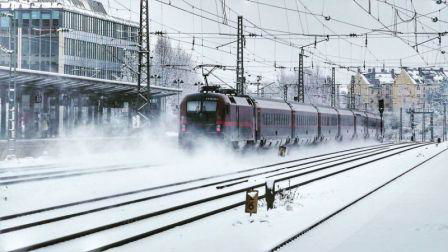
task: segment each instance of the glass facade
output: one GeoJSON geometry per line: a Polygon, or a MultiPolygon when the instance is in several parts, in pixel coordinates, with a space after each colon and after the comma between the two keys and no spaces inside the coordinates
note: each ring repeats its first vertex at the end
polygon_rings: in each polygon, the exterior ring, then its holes
{"type": "MultiPolygon", "coordinates": [[[[55,72],[97,78],[115,80],[123,79],[123,66],[129,58],[135,58],[137,54],[138,27],[117,22],[109,18],[99,18],[94,15],[90,16],[86,13],[81,13],[60,9],[24,9],[14,11],[16,34],[13,39],[17,39],[20,44],[17,49],[18,53],[18,68],[51,72],[55,72]]],[[[1,17],[0,22],[0,44],[4,47],[9,49],[10,17],[1,17]]],[[[0,65],[9,66],[9,54],[0,53],[0,65]]],[[[136,76],[126,77],[126,81],[136,81],[136,76]]],[[[10,10],[0,10],[5,13],[10,10]]]]}
{"type": "Polygon", "coordinates": [[[77,13],[66,11],[64,17],[64,23],[65,27],[71,29],[85,32],[107,37],[135,42],[138,42],[138,27],[135,27],[106,20],[97,18],[98,17],[92,17],[77,13]]]}
{"type": "Polygon", "coordinates": [[[60,17],[60,11],[48,10],[35,10],[31,11],[21,11],[18,16],[19,20],[19,27],[21,27],[22,46],[21,49],[21,68],[26,69],[45,71],[54,72],[58,72],[59,40],[60,35],[58,31],[61,22],[60,17]]]}

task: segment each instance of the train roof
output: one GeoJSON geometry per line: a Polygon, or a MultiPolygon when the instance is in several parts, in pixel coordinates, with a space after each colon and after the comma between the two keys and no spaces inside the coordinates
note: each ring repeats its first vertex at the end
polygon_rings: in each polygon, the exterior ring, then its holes
{"type": "Polygon", "coordinates": [[[236,104],[240,106],[245,106],[252,107],[252,104],[249,103],[250,99],[249,97],[244,97],[232,96],[230,97],[229,98],[229,99],[232,104],[236,104]],[[236,102],[233,102],[234,101],[236,102]]]}
{"type": "Polygon", "coordinates": [[[335,114],[337,115],[338,113],[336,109],[331,107],[317,106],[316,107],[319,113],[330,114],[335,114]]]}
{"type": "Polygon", "coordinates": [[[380,119],[381,118],[379,114],[377,113],[370,112],[366,112],[366,114],[367,114],[369,118],[373,118],[380,119]]]}
{"type": "Polygon", "coordinates": [[[270,109],[280,109],[285,110],[283,109],[290,110],[290,108],[288,104],[285,101],[281,100],[264,99],[258,98],[253,98],[255,101],[257,105],[257,107],[261,108],[270,109]]]}
{"type": "Polygon", "coordinates": [[[356,115],[367,116],[367,113],[364,111],[354,110],[350,110],[356,115]]]}
{"type": "Polygon", "coordinates": [[[299,111],[308,112],[317,113],[317,108],[310,104],[306,104],[294,102],[289,102],[289,103],[294,111],[299,111]]]}
{"type": "Polygon", "coordinates": [[[339,113],[341,115],[350,116],[354,116],[354,115],[353,111],[345,109],[338,109],[340,108],[336,109],[339,113]]]}
{"type": "Polygon", "coordinates": [[[203,99],[205,97],[211,97],[220,98],[225,100],[228,101],[228,96],[227,96],[223,94],[217,93],[192,93],[194,94],[189,94],[184,97],[184,99],[192,100],[197,99],[203,99]]]}

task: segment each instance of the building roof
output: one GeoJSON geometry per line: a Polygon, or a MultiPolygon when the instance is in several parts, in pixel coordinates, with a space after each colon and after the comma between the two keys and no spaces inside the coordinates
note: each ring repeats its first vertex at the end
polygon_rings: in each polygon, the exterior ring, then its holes
{"type": "Polygon", "coordinates": [[[363,75],[367,81],[368,84],[373,85],[379,85],[390,84],[394,83],[394,80],[396,76],[395,71],[394,69],[391,70],[381,69],[381,71],[377,71],[375,70],[377,69],[373,68],[372,69],[368,69],[368,73],[362,73],[362,77],[363,75]]]}
{"type": "Polygon", "coordinates": [[[412,69],[406,69],[407,72],[412,79],[418,84],[433,85],[437,85],[441,83],[446,82],[448,81],[448,77],[447,72],[442,68],[438,69],[430,68],[414,68],[412,69]]]}
{"type": "Polygon", "coordinates": [[[63,9],[71,11],[112,21],[137,27],[139,25],[135,22],[118,17],[111,16],[107,11],[102,3],[96,0],[0,0],[0,9],[7,9],[11,8],[11,5],[16,9],[63,9]]]}

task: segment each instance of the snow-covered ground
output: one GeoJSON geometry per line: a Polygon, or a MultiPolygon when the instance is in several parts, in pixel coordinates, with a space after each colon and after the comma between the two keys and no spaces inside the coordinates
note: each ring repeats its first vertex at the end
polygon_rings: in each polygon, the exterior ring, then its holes
{"type": "MultiPolygon", "coordinates": [[[[203,251],[212,249],[214,251],[265,251],[328,214],[363,194],[421,161],[447,147],[447,144],[437,147],[433,146],[422,148],[370,165],[364,169],[354,170],[348,173],[300,188],[296,192],[298,199],[291,203],[280,203],[276,209],[267,212],[264,207],[260,206],[258,214],[250,216],[244,213],[244,207],[236,208],[214,217],[201,220],[193,224],[182,226],[170,231],[117,248],[116,251],[138,251],[142,248],[149,248],[159,251],[203,251]]],[[[315,241],[308,248],[314,247],[314,251],[320,251],[318,246],[326,241],[320,240],[317,232],[315,241]]],[[[357,217],[355,216],[349,221],[357,223],[357,217]]],[[[432,161],[442,163],[444,159],[439,159],[432,161]]],[[[427,165],[431,167],[432,162],[427,165]]]]}
{"type": "MultiPolygon", "coordinates": [[[[66,170],[96,168],[111,165],[120,165],[124,167],[147,164],[147,168],[109,173],[92,174],[88,176],[74,177],[52,180],[46,180],[0,187],[0,197],[8,200],[1,203],[0,216],[20,211],[20,212],[97,197],[150,187],[154,187],[171,183],[247,169],[263,165],[325,153],[364,146],[378,144],[373,141],[360,141],[344,146],[334,143],[329,143],[319,146],[308,146],[291,150],[289,155],[285,158],[278,157],[276,150],[264,150],[260,152],[240,154],[225,148],[204,142],[204,147],[194,152],[186,152],[177,147],[176,138],[147,136],[139,141],[136,148],[129,148],[122,143],[118,146],[106,146],[107,152],[93,153],[89,152],[89,143],[80,142],[75,146],[65,147],[63,154],[57,157],[26,158],[15,161],[8,161],[0,162],[0,176],[10,176],[22,174],[21,170],[7,171],[11,167],[15,168],[35,166],[51,165],[56,167],[60,170],[66,170]],[[29,197],[31,192],[34,197],[29,197]]],[[[38,169],[46,172],[55,170],[55,167],[50,169],[38,169]]]]}
{"type": "Polygon", "coordinates": [[[448,204],[445,199],[448,188],[447,180],[448,176],[448,152],[432,161],[415,170],[383,189],[377,192],[324,224],[304,235],[299,239],[287,245],[282,251],[345,251],[382,251],[386,252],[399,251],[417,252],[421,251],[442,252],[448,251],[448,204]]]}
{"type": "MultiPolygon", "coordinates": [[[[263,165],[362,146],[378,144],[374,142],[361,142],[340,144],[328,143],[324,145],[303,147],[291,151],[286,158],[279,158],[275,150],[241,154],[211,145],[205,145],[199,152],[185,152],[176,148],[175,142],[171,137],[163,138],[142,140],[138,149],[110,147],[110,152],[92,154],[84,151],[79,156],[72,154],[56,158],[52,158],[20,160],[21,164],[14,163],[14,167],[48,164],[54,165],[56,169],[63,170],[96,168],[109,165],[143,165],[143,168],[84,176],[0,186],[1,205],[0,212],[1,216],[134,190],[168,184],[186,180],[238,171],[263,165]]],[[[420,148],[401,154],[386,161],[378,161],[361,169],[352,171],[302,187],[295,191],[297,197],[291,202],[279,201],[276,209],[267,212],[261,200],[258,214],[251,217],[245,214],[243,208],[237,208],[124,246],[116,249],[118,251],[140,251],[147,248],[156,251],[258,251],[268,249],[335,208],[353,199],[360,194],[447,146],[443,145],[420,148]]],[[[120,208],[108,210],[108,214],[98,212],[79,219],[75,218],[41,227],[35,227],[5,234],[0,234],[0,250],[16,248],[22,245],[44,240],[107,223],[129,218],[152,210],[162,209],[173,204],[179,204],[210,195],[212,191],[204,189],[174,197],[169,201],[162,199],[120,208]]],[[[218,207],[223,204],[238,202],[244,199],[244,193],[212,203],[200,208],[191,208],[175,216],[169,215],[153,220],[143,221],[86,237],[75,246],[73,242],[43,249],[43,251],[76,251],[94,248],[114,240],[145,232],[166,222],[180,220],[218,207]]],[[[0,221],[0,229],[34,221],[32,215],[15,220],[0,221]]],[[[48,218],[55,217],[65,213],[87,210],[93,205],[55,211],[38,216],[48,218]]],[[[11,163],[1,162],[0,167],[0,176],[17,174],[17,171],[7,171],[11,163]]],[[[116,201],[112,199],[93,206],[100,207],[116,201]]],[[[126,196],[129,201],[138,196],[126,196]]],[[[162,189],[157,192],[164,192],[170,190],[162,189]]],[[[88,149],[88,144],[80,146],[88,149]]]]}

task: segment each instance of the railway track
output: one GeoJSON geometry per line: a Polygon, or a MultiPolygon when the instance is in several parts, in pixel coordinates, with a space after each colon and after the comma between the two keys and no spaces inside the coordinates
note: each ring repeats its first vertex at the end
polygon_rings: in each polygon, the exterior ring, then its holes
{"type": "MultiPolygon", "coordinates": [[[[39,181],[59,179],[71,177],[75,177],[89,175],[122,171],[128,170],[141,169],[153,167],[156,165],[144,164],[130,166],[128,165],[113,165],[97,167],[90,167],[86,168],[74,169],[67,168],[57,171],[49,171],[33,173],[29,173],[13,175],[6,175],[0,176],[0,186],[4,186],[16,184],[26,183],[39,181]]],[[[54,169],[55,167],[51,167],[54,169]]]]}
{"type": "MultiPolygon", "coordinates": [[[[240,176],[237,175],[275,167],[282,165],[291,164],[299,162],[304,162],[299,165],[307,165],[322,161],[327,161],[337,158],[347,158],[348,155],[358,155],[366,151],[372,151],[385,148],[393,145],[391,144],[381,144],[383,145],[378,145],[351,149],[329,153],[315,156],[298,159],[272,164],[238,171],[234,172],[188,180],[157,186],[145,188],[96,198],[80,201],[44,208],[34,210],[6,216],[0,216],[0,221],[48,211],[55,210],[78,205],[95,202],[136,194],[152,191],[163,189],[176,187],[189,184],[226,177],[234,175],[237,176],[226,180],[222,180],[212,183],[207,183],[199,186],[198,188],[212,186],[244,179],[256,175],[262,175],[271,172],[275,172],[290,168],[288,167],[282,167],[278,169],[270,170],[264,172],[240,176]]],[[[227,184],[222,186],[216,186],[219,189],[229,186],[227,184]]],[[[175,191],[171,193],[177,193],[175,191]]]]}
{"type": "MultiPolygon", "coordinates": [[[[59,164],[37,165],[21,167],[5,168],[0,168],[0,186],[10,185],[37,181],[57,179],[80,176],[111,172],[138,169],[155,166],[146,163],[132,166],[126,165],[113,165],[97,167],[90,167],[79,169],[72,167],[63,167],[59,164]],[[15,175],[10,175],[12,173],[15,175]]],[[[373,148],[371,149],[380,148],[377,146],[373,147],[369,146],[370,147],[365,147],[350,149],[351,150],[356,150],[364,148],[373,148]]],[[[284,164],[301,160],[294,160],[276,164],[284,164]]],[[[252,168],[257,169],[268,168],[271,166],[267,166],[252,168]]],[[[337,153],[342,153],[345,151],[341,151],[324,155],[331,155],[337,153]]],[[[384,144],[380,146],[387,146],[391,144],[384,144]]],[[[321,155],[313,157],[319,157],[321,155]]]]}
{"type": "Polygon", "coordinates": [[[398,175],[371,190],[352,201],[322,218],[315,222],[309,226],[283,241],[278,244],[268,251],[272,251],[272,252],[281,250],[283,247],[294,241],[298,239],[302,236],[318,227],[332,218],[345,211],[354,205],[378,191],[394,182],[409,173],[418,168],[437,157],[444,153],[448,151],[448,149],[445,149],[432,156],[406,170],[398,175]]]}
{"type": "MultiPolygon", "coordinates": [[[[206,211],[198,215],[196,210],[169,224],[155,227],[148,231],[133,235],[99,247],[93,251],[99,251],[123,245],[170,229],[177,226],[182,225],[243,205],[240,194],[252,188],[263,189],[267,178],[274,179],[277,184],[287,180],[292,184],[288,187],[283,187],[284,190],[314,182],[332,176],[408,151],[424,146],[426,144],[401,144],[399,145],[384,145],[359,148],[301,159],[249,169],[240,172],[188,181],[114,195],[47,208],[1,217],[2,225],[0,236],[12,236],[17,232],[36,231],[47,228],[54,228],[59,224],[69,224],[64,222],[78,222],[89,216],[97,216],[104,213],[114,216],[107,225],[98,225],[92,228],[70,233],[39,242],[30,241],[27,245],[11,251],[31,250],[59,244],[83,237],[91,237],[103,232],[109,232],[117,229],[128,228],[136,223],[151,221],[156,218],[167,218],[164,216],[182,211],[189,212],[193,208],[207,204],[206,211]],[[152,206],[160,202],[161,206],[150,213],[141,210],[142,214],[127,219],[117,218],[116,214],[119,209],[133,207],[143,203],[140,208],[146,210],[145,204],[151,203],[152,206]],[[181,195],[185,199],[198,197],[198,193],[202,197],[197,200],[185,200],[180,204],[174,205],[166,204],[166,199],[181,195]],[[144,192],[156,191],[161,189],[165,191],[143,197],[126,198],[122,196],[137,195],[144,192]],[[68,210],[73,211],[69,214],[60,214],[68,210]],[[300,182],[296,181],[299,177],[306,180],[300,182]],[[112,199],[116,202],[105,202],[112,199]],[[209,190],[208,195],[204,190],[209,190]],[[332,172],[324,173],[328,170],[332,172]],[[115,201],[120,198],[120,202],[115,201]]],[[[145,225],[145,230],[149,226],[145,225]]]]}

